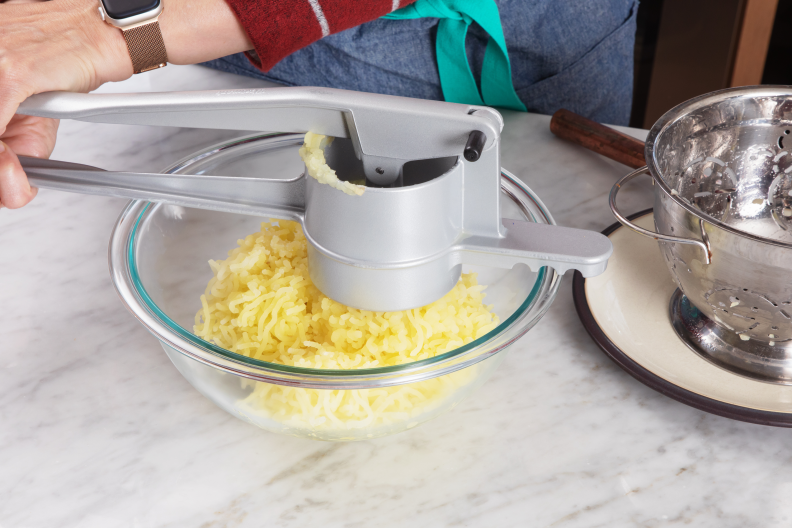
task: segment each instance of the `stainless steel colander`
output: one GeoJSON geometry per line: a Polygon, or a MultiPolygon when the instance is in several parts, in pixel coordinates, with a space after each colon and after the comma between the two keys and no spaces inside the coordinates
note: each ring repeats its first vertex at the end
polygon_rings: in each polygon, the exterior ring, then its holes
{"type": "Polygon", "coordinates": [[[612,188],[610,206],[620,222],[638,232],[658,240],[669,269],[684,296],[677,293],[671,303],[672,324],[688,345],[711,361],[740,374],[762,380],[792,384],[792,87],[746,87],[719,91],[690,100],[669,111],[651,129],[645,148],[646,166],[624,177],[612,188]],[[655,187],[654,217],[657,233],[645,230],[629,222],[618,210],[614,201],[619,189],[630,180],[646,172],[652,176],[655,187]]]}

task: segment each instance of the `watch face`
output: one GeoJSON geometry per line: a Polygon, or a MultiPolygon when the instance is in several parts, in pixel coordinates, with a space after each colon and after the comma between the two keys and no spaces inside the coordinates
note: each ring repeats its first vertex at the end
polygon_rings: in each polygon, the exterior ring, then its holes
{"type": "Polygon", "coordinates": [[[118,20],[130,17],[151,11],[157,8],[160,4],[160,0],[102,0],[105,11],[109,17],[118,20]]]}

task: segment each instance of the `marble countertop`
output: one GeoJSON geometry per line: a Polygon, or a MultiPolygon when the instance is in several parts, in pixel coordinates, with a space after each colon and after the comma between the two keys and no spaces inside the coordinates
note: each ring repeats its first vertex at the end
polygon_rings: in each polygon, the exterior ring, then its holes
{"type": "MultiPolygon", "coordinates": [[[[564,278],[557,299],[542,321],[511,348],[501,368],[476,394],[449,413],[405,433],[367,442],[333,444],[269,434],[231,417],[197,393],[173,367],[155,339],[123,308],[109,279],[106,254],[110,230],[126,201],[43,190],[32,204],[18,211],[0,210],[0,528],[296,527],[443,526],[554,527],[675,526],[792,526],[792,479],[784,471],[790,467],[791,431],[737,422],[700,412],[658,394],[627,375],[602,354],[584,330],[573,308],[570,276],[564,278]]],[[[546,115],[507,114],[502,164],[536,190],[561,225],[600,230],[614,222],[606,203],[610,187],[627,169],[551,136],[546,115]]],[[[238,134],[227,132],[62,122],[54,158],[119,170],[157,171],[198,148],[238,134]]],[[[121,92],[253,87],[264,83],[197,67],[168,67],[100,90],[121,92]]],[[[626,212],[651,206],[649,186],[635,183],[619,198],[626,212]]]]}

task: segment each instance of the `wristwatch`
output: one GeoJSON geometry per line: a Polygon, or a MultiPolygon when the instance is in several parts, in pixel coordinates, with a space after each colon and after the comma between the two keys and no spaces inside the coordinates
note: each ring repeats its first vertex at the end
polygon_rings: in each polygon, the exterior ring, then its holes
{"type": "Polygon", "coordinates": [[[121,30],[123,34],[132,62],[135,74],[167,66],[168,58],[158,21],[159,16],[163,9],[162,0],[100,0],[99,11],[103,21],[121,30]]]}

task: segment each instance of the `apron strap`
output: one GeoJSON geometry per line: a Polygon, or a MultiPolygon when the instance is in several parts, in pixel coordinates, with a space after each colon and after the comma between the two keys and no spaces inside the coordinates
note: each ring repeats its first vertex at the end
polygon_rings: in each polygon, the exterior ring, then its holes
{"type": "Polygon", "coordinates": [[[416,2],[382,17],[388,19],[439,18],[436,45],[438,69],[442,91],[446,101],[468,104],[496,106],[515,110],[526,111],[525,105],[521,102],[514,89],[509,59],[498,8],[493,0],[417,0],[416,2]],[[481,92],[480,94],[467,59],[465,40],[471,22],[476,22],[488,33],[489,37],[482,66],[481,92]]]}

